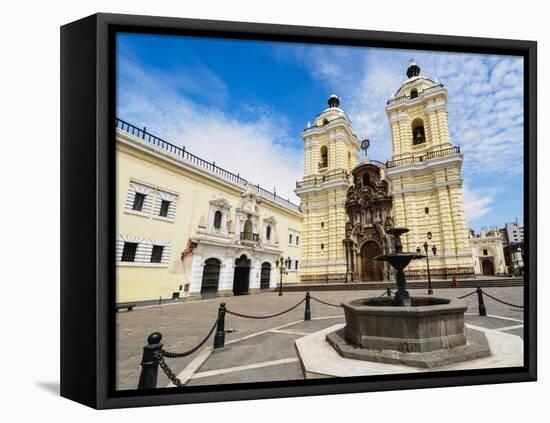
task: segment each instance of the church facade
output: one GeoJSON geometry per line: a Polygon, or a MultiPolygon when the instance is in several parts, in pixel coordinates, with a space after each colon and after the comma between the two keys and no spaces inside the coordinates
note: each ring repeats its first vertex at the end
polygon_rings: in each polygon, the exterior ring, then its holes
{"type": "MultiPolygon", "coordinates": [[[[360,144],[344,111],[339,108],[339,99],[334,95],[329,98],[329,108],[318,115],[313,126],[302,132],[305,151],[305,171],[303,180],[297,183],[296,193],[300,196],[304,218],[302,232],[305,242],[302,249],[302,270],[300,277],[302,282],[333,282],[381,280],[391,280],[391,271],[374,260],[375,255],[391,252],[391,243],[385,232],[390,227],[407,227],[410,231],[401,238],[406,251],[424,251],[423,245],[428,242],[430,255],[435,245],[437,253],[430,257],[431,274],[437,277],[474,276],[473,260],[463,203],[461,170],[463,159],[460,148],[452,144],[447,122],[447,91],[444,86],[420,74],[420,68],[413,62],[407,69],[407,79],[387,103],[386,112],[391,130],[392,158],[385,163],[369,160],[357,165],[356,158],[360,144]]],[[[427,271],[424,261],[413,261],[406,271],[409,277],[427,277],[427,271]]]]}

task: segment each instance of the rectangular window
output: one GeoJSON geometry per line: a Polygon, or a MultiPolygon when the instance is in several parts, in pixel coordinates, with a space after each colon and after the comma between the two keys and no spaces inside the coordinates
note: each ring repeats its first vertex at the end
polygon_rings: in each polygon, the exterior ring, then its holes
{"type": "Polygon", "coordinates": [[[164,248],[164,246],[154,245],[152,249],[151,259],[151,263],[161,263],[162,261],[162,256],[164,248]]]}
{"type": "Polygon", "coordinates": [[[160,209],[159,216],[163,217],[167,217],[168,216],[168,212],[170,205],[171,202],[166,200],[162,200],[160,209]]]}
{"type": "Polygon", "coordinates": [[[486,256],[488,255],[488,250],[486,249],[483,250],[483,255],[486,256]]]}
{"type": "Polygon", "coordinates": [[[289,234],[289,244],[292,244],[293,236],[292,234],[289,234]]]}
{"type": "Polygon", "coordinates": [[[296,236],[296,245],[299,245],[299,236],[296,236]]]}
{"type": "Polygon", "coordinates": [[[138,243],[126,242],[125,241],[123,248],[122,256],[121,261],[126,262],[134,262],[136,254],[138,243]]]}
{"type": "Polygon", "coordinates": [[[298,266],[299,262],[298,260],[295,260],[295,270],[298,270],[298,266]]]}
{"type": "Polygon", "coordinates": [[[137,193],[135,195],[133,204],[132,209],[136,211],[140,211],[142,210],[146,194],[137,193]]]}

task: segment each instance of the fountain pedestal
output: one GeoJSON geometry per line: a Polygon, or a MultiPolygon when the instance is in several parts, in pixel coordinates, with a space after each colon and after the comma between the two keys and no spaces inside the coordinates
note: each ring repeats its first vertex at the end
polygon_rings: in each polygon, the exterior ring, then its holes
{"type": "Polygon", "coordinates": [[[396,307],[391,304],[392,298],[377,298],[365,300],[358,300],[342,304],[346,317],[345,339],[350,343],[364,348],[399,351],[405,353],[415,352],[420,353],[446,349],[466,345],[466,338],[464,328],[464,313],[467,307],[464,301],[430,297],[412,297],[412,307],[396,307]]]}
{"type": "Polygon", "coordinates": [[[394,297],[362,299],[341,303],[345,313],[346,327],[326,335],[326,339],[343,357],[363,360],[429,368],[490,356],[490,349],[484,333],[470,329],[467,335],[464,323],[464,313],[468,307],[463,300],[432,297],[411,297],[406,289],[405,267],[413,260],[425,257],[424,255],[403,252],[400,236],[409,230],[405,228],[394,228],[388,231],[395,239],[395,253],[377,256],[375,260],[386,261],[396,270],[397,291],[394,297]]]}

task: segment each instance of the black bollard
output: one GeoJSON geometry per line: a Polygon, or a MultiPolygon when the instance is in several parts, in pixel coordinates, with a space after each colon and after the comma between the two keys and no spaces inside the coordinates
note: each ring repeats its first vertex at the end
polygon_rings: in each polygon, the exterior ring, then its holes
{"type": "Polygon", "coordinates": [[[391,297],[392,293],[390,287],[387,287],[387,297],[391,297]]]}
{"type": "Polygon", "coordinates": [[[141,365],[141,372],[139,380],[138,389],[148,389],[157,387],[158,362],[155,358],[155,354],[161,351],[163,346],[161,342],[162,336],[160,332],[155,332],[150,334],[147,340],[148,344],[143,347],[143,353],[141,365]]]}
{"type": "Polygon", "coordinates": [[[224,302],[222,302],[219,307],[218,316],[218,320],[216,332],[214,339],[214,349],[220,348],[224,347],[225,337],[225,317],[226,311],[224,302]]]}
{"type": "Polygon", "coordinates": [[[311,319],[310,300],[310,293],[308,292],[306,292],[305,303],[305,307],[304,320],[306,321],[310,321],[311,319]]]}
{"type": "Polygon", "coordinates": [[[478,303],[479,315],[481,316],[485,316],[487,315],[486,308],[484,303],[483,294],[482,288],[478,286],[477,289],[478,303]]]}

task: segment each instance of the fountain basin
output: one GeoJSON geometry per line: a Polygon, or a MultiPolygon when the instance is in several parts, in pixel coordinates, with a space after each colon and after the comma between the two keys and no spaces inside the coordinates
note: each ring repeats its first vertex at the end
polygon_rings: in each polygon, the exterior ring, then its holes
{"type": "Polygon", "coordinates": [[[465,301],[433,297],[412,297],[412,306],[394,306],[394,299],[388,298],[361,299],[342,304],[346,319],[345,338],[350,343],[364,348],[393,350],[404,352],[426,352],[455,347],[466,344],[466,338],[464,328],[464,313],[467,308],[465,301]]]}
{"type": "Polygon", "coordinates": [[[399,301],[390,297],[362,299],[341,303],[345,313],[346,326],[338,331],[327,334],[326,339],[343,357],[363,360],[428,368],[490,356],[490,350],[484,333],[470,329],[467,333],[464,323],[464,312],[468,309],[464,300],[429,297],[411,297],[411,306],[401,306],[399,301]]]}

